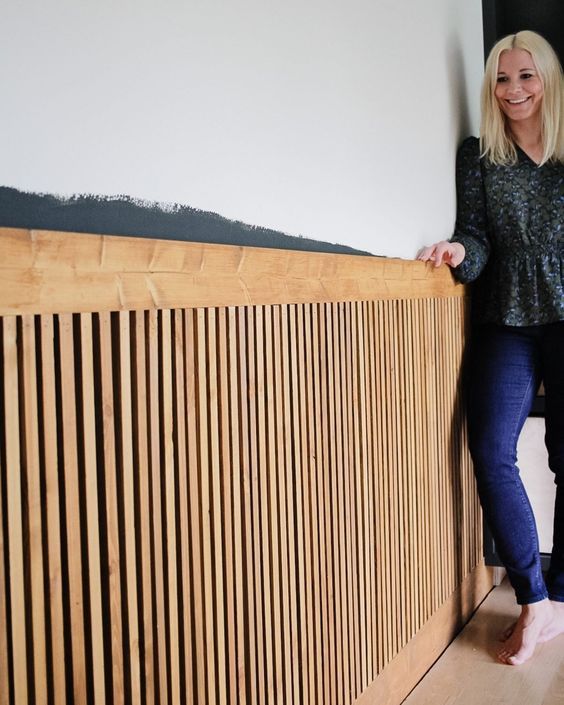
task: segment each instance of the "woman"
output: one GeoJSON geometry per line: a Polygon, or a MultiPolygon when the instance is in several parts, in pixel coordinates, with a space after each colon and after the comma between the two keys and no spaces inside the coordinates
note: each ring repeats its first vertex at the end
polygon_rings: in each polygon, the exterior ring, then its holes
{"type": "Polygon", "coordinates": [[[502,663],[520,665],[532,655],[536,645],[564,632],[564,105],[563,72],[553,49],[539,34],[524,31],[500,40],[493,48],[487,61],[482,92],[481,139],[469,138],[461,145],[457,159],[457,219],[454,237],[422,249],[417,258],[450,266],[459,282],[475,282],[473,292],[473,329],[468,355],[468,419],[469,441],[482,508],[522,610],[518,620],[506,633],[497,657],[502,663]],[[516,465],[517,440],[542,379],[546,391],[546,438],[550,469],[555,473],[556,491],[553,547],[547,579],[542,574],[534,516],[516,465]]]}

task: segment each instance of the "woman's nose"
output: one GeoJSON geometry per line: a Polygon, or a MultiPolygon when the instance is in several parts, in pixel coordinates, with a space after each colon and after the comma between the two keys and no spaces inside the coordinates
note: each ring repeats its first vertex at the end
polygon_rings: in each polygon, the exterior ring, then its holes
{"type": "Polygon", "coordinates": [[[522,86],[520,81],[515,81],[510,83],[509,89],[511,93],[520,93],[522,90],[522,86]]]}

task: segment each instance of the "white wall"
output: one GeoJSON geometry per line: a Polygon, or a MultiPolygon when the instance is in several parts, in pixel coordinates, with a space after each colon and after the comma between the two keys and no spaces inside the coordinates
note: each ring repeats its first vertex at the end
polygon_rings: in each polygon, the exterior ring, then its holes
{"type": "Polygon", "coordinates": [[[550,470],[548,464],[548,453],[544,443],[545,427],[545,422],[543,418],[529,417],[525,423],[518,444],[518,464],[521,471],[521,476],[534,511],[539,539],[540,551],[546,553],[551,553],[552,549],[554,510],[556,487],[554,480],[554,475],[550,470]]]}
{"type": "Polygon", "coordinates": [[[281,4],[256,0],[231,0],[225,3],[172,0],[117,1],[103,0],[52,0],[48,2],[12,2],[0,10],[0,184],[36,192],[118,194],[188,205],[249,223],[392,256],[412,257],[423,242],[450,236],[454,220],[454,155],[459,138],[478,129],[478,97],[483,51],[480,0],[286,0],[281,4]]]}

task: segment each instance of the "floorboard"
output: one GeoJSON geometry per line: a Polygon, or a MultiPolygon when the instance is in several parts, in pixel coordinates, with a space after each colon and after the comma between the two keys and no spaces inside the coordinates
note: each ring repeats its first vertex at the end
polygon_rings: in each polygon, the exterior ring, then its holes
{"type": "Polygon", "coordinates": [[[491,592],[466,627],[405,701],[403,705],[564,705],[564,635],[538,647],[532,659],[518,667],[505,666],[495,661],[496,638],[520,613],[509,584],[505,581],[491,592]]]}

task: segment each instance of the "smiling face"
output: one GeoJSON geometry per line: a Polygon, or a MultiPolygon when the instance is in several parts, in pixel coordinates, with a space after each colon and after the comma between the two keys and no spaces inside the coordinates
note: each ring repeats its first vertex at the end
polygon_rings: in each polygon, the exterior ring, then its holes
{"type": "Polygon", "coordinates": [[[501,109],[509,121],[523,121],[539,118],[544,91],[542,82],[530,53],[522,49],[511,49],[502,52],[499,59],[495,96],[501,109]]]}

